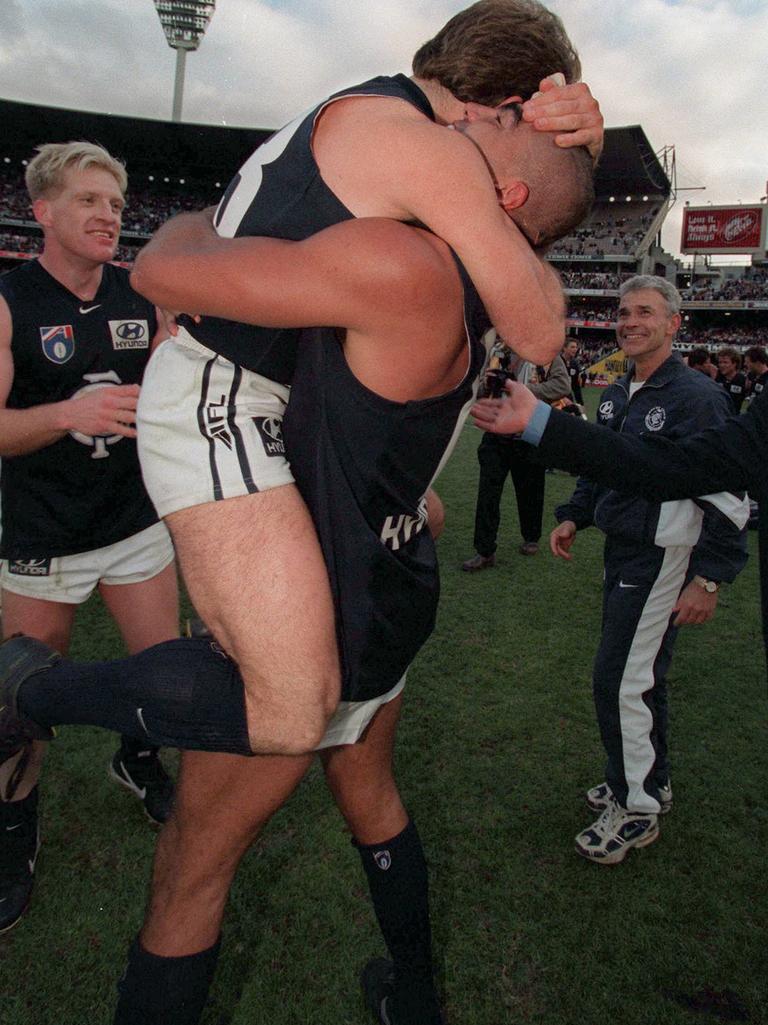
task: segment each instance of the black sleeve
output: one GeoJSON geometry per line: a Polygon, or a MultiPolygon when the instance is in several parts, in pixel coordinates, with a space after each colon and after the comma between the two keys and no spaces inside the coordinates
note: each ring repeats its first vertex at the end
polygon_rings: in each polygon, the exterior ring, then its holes
{"type": "Polygon", "coordinates": [[[540,455],[547,465],[578,473],[614,489],[642,496],[654,502],[698,496],[721,491],[765,491],[768,486],[768,391],[764,391],[752,404],[748,413],[686,438],[673,440],[659,435],[626,436],[553,409],[539,445],[540,455]]]}

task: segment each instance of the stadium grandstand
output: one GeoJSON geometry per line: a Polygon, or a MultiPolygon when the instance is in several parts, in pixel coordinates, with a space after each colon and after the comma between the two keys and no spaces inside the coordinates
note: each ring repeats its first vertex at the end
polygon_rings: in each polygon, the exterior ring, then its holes
{"type": "MultiPolygon", "coordinates": [[[[593,365],[593,378],[609,377],[623,369],[624,361],[614,344],[614,319],[620,283],[637,273],[656,273],[675,283],[683,295],[683,322],[678,345],[684,350],[703,345],[714,351],[725,344],[739,349],[768,344],[768,263],[763,252],[752,255],[752,266],[713,265],[708,255],[686,265],[661,247],[661,228],[675,198],[675,187],[640,125],[606,129],[605,148],[596,174],[596,202],[586,223],[550,249],[548,257],[561,275],[568,300],[568,333],[579,340],[585,360],[593,365]]],[[[198,125],[88,113],[0,100],[0,116],[5,127],[0,156],[0,272],[36,255],[42,237],[31,215],[23,180],[25,163],[41,142],[83,139],[99,142],[126,163],[130,183],[117,260],[128,265],[153,232],[166,218],[184,209],[198,209],[218,201],[234,170],[269,136],[271,130],[198,125]]]]}

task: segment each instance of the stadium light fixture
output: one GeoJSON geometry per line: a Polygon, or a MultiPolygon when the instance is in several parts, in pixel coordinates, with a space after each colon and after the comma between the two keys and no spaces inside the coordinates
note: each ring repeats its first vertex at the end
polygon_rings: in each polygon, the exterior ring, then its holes
{"type": "Polygon", "coordinates": [[[215,9],[215,0],[153,0],[169,46],[176,50],[176,68],[173,103],[172,120],[176,122],[181,120],[186,52],[197,50],[215,9]]]}

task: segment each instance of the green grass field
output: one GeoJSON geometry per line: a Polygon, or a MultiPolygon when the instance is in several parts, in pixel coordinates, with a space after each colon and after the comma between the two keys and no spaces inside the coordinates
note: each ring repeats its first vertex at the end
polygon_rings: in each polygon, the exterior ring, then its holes
{"type": "MultiPolygon", "coordinates": [[[[544,549],[534,558],[521,557],[512,485],[506,498],[497,569],[473,575],[461,573],[460,563],[471,554],[479,434],[468,426],[438,486],[447,506],[447,529],[439,544],[444,589],[438,628],[411,671],[398,747],[398,772],[407,805],[418,822],[432,868],[433,930],[449,1025],[604,1025],[707,1025],[718,1022],[768,1023],[768,891],[764,855],[768,841],[766,679],[759,624],[756,534],[749,535],[752,558],[736,584],[724,591],[714,623],[681,631],[670,678],[671,736],[675,805],[658,842],[611,869],[587,864],[573,852],[573,836],[592,820],[582,792],[602,779],[603,757],[591,704],[590,667],[599,629],[601,538],[593,529],[577,538],[573,565],[554,561],[544,549]]],[[[94,729],[67,728],[52,747],[44,778],[44,837],[33,904],[24,922],[0,941],[0,1025],[108,1025],[125,952],[141,921],[155,837],[136,802],[105,778],[115,739],[94,729]]],[[[383,953],[360,865],[318,772],[314,770],[246,857],[232,892],[219,971],[204,1025],[356,1025],[365,1021],[356,975],[367,957],[383,953]]],[[[106,657],[119,651],[119,641],[97,600],[80,617],[73,648],[74,658],[106,657]]],[[[573,477],[548,474],[544,538],[552,524],[551,508],[571,492],[573,477]]]]}

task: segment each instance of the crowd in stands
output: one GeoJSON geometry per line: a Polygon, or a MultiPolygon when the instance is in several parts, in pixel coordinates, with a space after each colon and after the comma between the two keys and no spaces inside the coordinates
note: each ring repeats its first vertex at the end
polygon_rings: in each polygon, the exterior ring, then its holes
{"type": "Polygon", "coordinates": [[[0,231],[0,249],[12,252],[35,254],[42,250],[42,236],[38,235],[22,235],[9,231],[0,231]]]}
{"type": "Polygon", "coordinates": [[[32,219],[29,200],[24,185],[22,177],[15,173],[11,175],[6,171],[0,171],[0,215],[5,218],[28,221],[32,219]]]}
{"type": "Polygon", "coordinates": [[[564,288],[571,289],[609,290],[618,291],[621,282],[632,275],[626,274],[574,270],[573,270],[560,271],[560,275],[564,288]]]}
{"type": "Polygon", "coordinates": [[[705,284],[697,284],[683,291],[682,295],[684,300],[713,300],[722,301],[730,299],[741,300],[768,300],[768,271],[750,268],[743,276],[736,279],[730,278],[721,283],[709,282],[705,284]]]}
{"type": "Polygon", "coordinates": [[[606,338],[592,338],[581,334],[578,338],[579,350],[579,358],[582,363],[587,366],[596,363],[615,352],[617,349],[617,344],[613,335],[610,335],[610,340],[606,342],[606,338]]]}
{"type": "Polygon", "coordinates": [[[659,206],[648,207],[644,204],[626,208],[621,215],[616,214],[604,205],[596,206],[589,221],[580,227],[572,234],[554,244],[549,251],[550,255],[562,257],[588,255],[603,256],[635,254],[640,244],[646,237],[653,221],[659,211],[659,206]]]}
{"type": "Polygon", "coordinates": [[[711,350],[723,346],[732,346],[738,348],[742,348],[756,345],[765,347],[768,343],[768,327],[763,328],[755,326],[743,327],[723,327],[719,326],[710,328],[682,328],[678,335],[678,341],[687,345],[700,346],[711,350]]]}
{"type": "Polygon", "coordinates": [[[138,189],[129,191],[123,217],[123,232],[132,233],[148,237],[173,215],[181,212],[199,210],[218,202],[221,194],[213,195],[196,190],[191,190],[173,195],[158,194],[147,189],[138,189]]]}
{"type": "Polygon", "coordinates": [[[612,304],[599,309],[588,309],[581,305],[573,306],[569,308],[566,316],[569,320],[582,321],[589,321],[614,323],[616,310],[612,304]]]}

